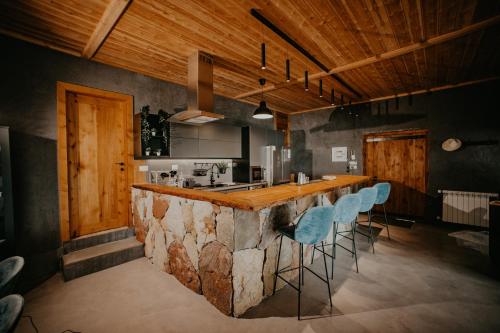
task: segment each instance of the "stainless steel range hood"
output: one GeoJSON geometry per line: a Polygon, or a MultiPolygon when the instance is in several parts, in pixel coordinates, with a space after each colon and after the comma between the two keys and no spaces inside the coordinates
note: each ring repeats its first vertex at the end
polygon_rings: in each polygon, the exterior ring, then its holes
{"type": "Polygon", "coordinates": [[[188,58],[188,75],[187,98],[188,105],[187,110],[178,112],[168,119],[173,122],[179,122],[187,124],[197,125],[225,118],[222,114],[213,113],[213,57],[205,52],[197,51],[188,58]]]}

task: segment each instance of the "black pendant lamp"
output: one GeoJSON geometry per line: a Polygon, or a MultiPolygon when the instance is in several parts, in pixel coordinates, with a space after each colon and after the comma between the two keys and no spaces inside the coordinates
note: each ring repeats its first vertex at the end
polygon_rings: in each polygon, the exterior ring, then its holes
{"type": "Polygon", "coordinates": [[[344,97],[342,93],[341,96],[341,105],[340,109],[343,110],[344,108],[344,97]]]}
{"type": "Polygon", "coordinates": [[[319,81],[319,96],[320,98],[323,97],[323,82],[321,78],[319,81]]]}
{"type": "Polygon", "coordinates": [[[334,107],[335,103],[334,89],[332,86],[331,93],[331,99],[330,103],[332,107],[333,105],[334,107]]]}
{"type": "Polygon", "coordinates": [[[259,79],[259,83],[261,86],[262,91],[261,94],[261,100],[258,107],[257,108],[254,112],[253,114],[253,118],[258,119],[269,119],[273,118],[273,114],[271,110],[267,107],[265,100],[264,102],[263,93],[263,88],[265,84],[266,80],[264,78],[260,78],[262,79],[259,79]]]}
{"type": "Polygon", "coordinates": [[[305,91],[309,91],[308,78],[308,71],[306,70],[304,74],[304,87],[305,91]]]}
{"type": "Polygon", "coordinates": [[[265,43],[262,43],[261,46],[261,69],[266,69],[266,47],[265,43]]]}

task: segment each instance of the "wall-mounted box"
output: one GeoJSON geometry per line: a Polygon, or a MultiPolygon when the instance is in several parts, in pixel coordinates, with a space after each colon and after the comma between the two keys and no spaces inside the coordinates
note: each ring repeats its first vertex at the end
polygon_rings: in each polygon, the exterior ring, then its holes
{"type": "Polygon", "coordinates": [[[332,162],[347,162],[347,147],[332,147],[332,162]]]}

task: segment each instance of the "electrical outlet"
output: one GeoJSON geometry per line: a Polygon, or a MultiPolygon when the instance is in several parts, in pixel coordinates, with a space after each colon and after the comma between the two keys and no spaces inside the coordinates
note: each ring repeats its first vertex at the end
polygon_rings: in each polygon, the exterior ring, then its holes
{"type": "Polygon", "coordinates": [[[177,171],[178,169],[178,165],[176,164],[172,164],[171,169],[173,171],[177,171]]]}
{"type": "Polygon", "coordinates": [[[149,170],[149,166],[147,165],[139,165],[139,171],[142,172],[148,172],[149,170]]]}

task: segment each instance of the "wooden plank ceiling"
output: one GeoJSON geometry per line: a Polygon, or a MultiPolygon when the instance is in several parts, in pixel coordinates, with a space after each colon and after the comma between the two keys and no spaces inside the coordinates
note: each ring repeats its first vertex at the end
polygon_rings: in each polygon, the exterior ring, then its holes
{"type": "MultiPolygon", "coordinates": [[[[183,85],[187,85],[187,57],[198,48],[215,56],[214,89],[216,94],[232,98],[258,89],[258,78],[265,77],[268,85],[281,84],[285,81],[284,66],[287,53],[290,59],[292,80],[302,78],[306,68],[311,74],[322,72],[318,67],[250,15],[250,9],[255,8],[321,62],[329,68],[345,65],[467,27],[500,14],[500,1],[478,0],[364,0],[310,1],[288,0],[269,1],[215,0],[80,0],[0,0],[0,33],[82,57],[85,47],[92,49],[101,37],[104,41],[93,56],[93,60],[183,85]],[[260,70],[260,44],[264,41],[267,47],[267,70],[260,70]],[[122,16],[112,10],[119,7],[123,12],[122,16]],[[118,20],[114,26],[109,19],[118,20]],[[126,7],[121,2],[131,3],[126,7]],[[107,27],[111,31],[105,36],[107,27]]],[[[500,29],[497,23],[448,41],[400,56],[338,73],[340,77],[361,94],[358,98],[329,76],[323,78],[324,98],[318,97],[318,79],[310,80],[310,89],[306,93],[300,83],[265,93],[265,98],[271,108],[288,113],[327,106],[330,99],[329,91],[334,84],[337,98],[343,93],[346,102],[351,99],[356,101],[500,76],[500,29]]],[[[254,95],[240,100],[253,104],[258,103],[261,95],[254,95]]]]}

